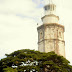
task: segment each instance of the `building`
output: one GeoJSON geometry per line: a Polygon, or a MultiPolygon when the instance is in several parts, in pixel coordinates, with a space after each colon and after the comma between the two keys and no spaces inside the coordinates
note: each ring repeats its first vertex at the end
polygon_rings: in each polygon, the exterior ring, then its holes
{"type": "Polygon", "coordinates": [[[37,28],[38,32],[38,50],[41,52],[49,52],[53,51],[57,54],[65,57],[65,45],[64,36],[64,32],[65,30],[63,25],[59,24],[59,16],[56,16],[55,11],[56,13],[56,5],[52,3],[50,3],[44,6],[45,14],[41,19],[42,19],[43,24],[37,28]]]}

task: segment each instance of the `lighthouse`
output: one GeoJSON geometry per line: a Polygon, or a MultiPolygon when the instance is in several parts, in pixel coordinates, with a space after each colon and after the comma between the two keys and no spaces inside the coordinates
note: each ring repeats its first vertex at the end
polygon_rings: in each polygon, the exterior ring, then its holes
{"type": "Polygon", "coordinates": [[[49,3],[44,6],[44,16],[41,18],[43,23],[41,26],[37,27],[38,35],[38,51],[43,52],[47,52],[45,53],[53,51],[57,54],[62,56],[65,57],[65,47],[64,34],[65,29],[63,25],[59,24],[59,16],[56,15],[56,5],[50,0],[49,1],[49,3]]]}

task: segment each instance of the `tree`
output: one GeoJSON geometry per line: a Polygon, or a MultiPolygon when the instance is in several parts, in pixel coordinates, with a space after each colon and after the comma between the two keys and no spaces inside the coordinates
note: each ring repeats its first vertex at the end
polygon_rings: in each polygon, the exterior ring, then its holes
{"type": "Polygon", "coordinates": [[[17,70],[10,67],[6,67],[8,68],[4,68],[3,71],[6,72],[19,72],[17,70]]]}
{"type": "Polygon", "coordinates": [[[38,71],[39,72],[72,72],[72,66],[68,64],[70,63],[70,62],[62,56],[60,56],[56,54],[53,52],[44,53],[37,51],[26,49],[22,49],[24,50],[19,50],[14,52],[10,54],[6,54],[7,57],[5,58],[0,60],[0,72],[30,72],[30,71],[34,72],[38,71]]]}

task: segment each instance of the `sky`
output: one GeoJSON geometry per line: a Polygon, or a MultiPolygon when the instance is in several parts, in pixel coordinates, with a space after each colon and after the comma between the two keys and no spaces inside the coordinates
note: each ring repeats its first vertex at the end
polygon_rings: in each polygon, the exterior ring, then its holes
{"type": "MultiPolygon", "coordinates": [[[[37,27],[42,24],[41,17],[44,16],[44,12],[43,7],[44,5],[49,3],[48,0],[0,0],[0,59],[5,57],[5,54],[11,54],[9,53],[13,52],[17,50],[24,49],[33,49],[38,50],[38,46],[37,41],[38,43],[38,38],[37,27]],[[38,26],[37,24],[38,22],[38,26]]],[[[65,39],[65,49],[66,57],[71,63],[72,65],[72,27],[71,29],[72,25],[72,0],[53,0],[53,4],[54,2],[57,6],[57,8],[56,12],[60,19],[59,22],[59,24],[61,24],[65,26],[64,41],[65,39]]]]}

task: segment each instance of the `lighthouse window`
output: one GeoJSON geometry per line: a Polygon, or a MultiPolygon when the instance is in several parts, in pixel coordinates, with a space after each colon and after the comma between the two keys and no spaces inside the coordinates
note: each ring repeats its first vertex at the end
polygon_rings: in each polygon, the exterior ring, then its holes
{"type": "Polygon", "coordinates": [[[48,7],[48,11],[50,8],[50,4],[48,7]]]}
{"type": "Polygon", "coordinates": [[[42,35],[42,31],[40,34],[42,35]]]}
{"type": "Polygon", "coordinates": [[[50,9],[50,5],[43,7],[46,9],[44,10],[49,10],[50,9]]]}
{"type": "Polygon", "coordinates": [[[54,11],[54,7],[53,5],[53,9],[54,11]]]}
{"type": "Polygon", "coordinates": [[[51,4],[50,9],[52,12],[52,8],[53,8],[51,4]]]}
{"type": "Polygon", "coordinates": [[[59,36],[61,37],[61,32],[59,32],[59,36]]]}
{"type": "Polygon", "coordinates": [[[47,6],[46,5],[45,10],[47,10],[47,6]]]}

